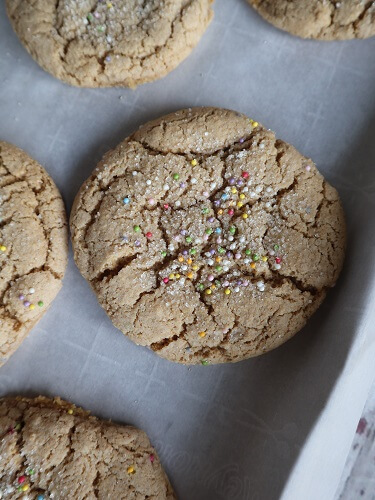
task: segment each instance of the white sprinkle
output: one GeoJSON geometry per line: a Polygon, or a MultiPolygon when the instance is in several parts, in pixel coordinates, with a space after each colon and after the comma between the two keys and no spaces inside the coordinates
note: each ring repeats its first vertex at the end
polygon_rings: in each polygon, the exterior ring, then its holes
{"type": "Polygon", "coordinates": [[[240,290],[240,289],[238,286],[234,288],[234,292],[238,293],[240,290]]]}
{"type": "Polygon", "coordinates": [[[210,188],[211,190],[215,189],[217,184],[215,183],[217,182],[213,182],[212,184],[211,182],[210,188]]]}
{"type": "Polygon", "coordinates": [[[183,285],[185,282],[185,278],[182,278],[178,281],[183,285]]]}
{"type": "Polygon", "coordinates": [[[263,150],[265,148],[265,144],[262,142],[259,146],[259,148],[263,150]]]}
{"type": "Polygon", "coordinates": [[[191,184],[196,184],[197,183],[197,179],[196,178],[192,178],[191,180],[191,184]]]}
{"type": "Polygon", "coordinates": [[[244,243],[246,239],[245,238],[244,236],[241,236],[239,239],[240,242],[243,243],[244,243]]]}
{"type": "Polygon", "coordinates": [[[248,192],[249,188],[246,186],[245,186],[242,191],[244,192],[248,192]]]}
{"type": "Polygon", "coordinates": [[[234,250],[237,246],[237,244],[235,243],[233,243],[229,246],[230,250],[234,250]]]}
{"type": "Polygon", "coordinates": [[[234,238],[231,234],[228,238],[229,241],[233,241],[234,239],[234,238]]]}
{"type": "Polygon", "coordinates": [[[214,260],[213,259],[209,259],[207,262],[209,266],[213,266],[214,264],[214,260]]]}
{"type": "Polygon", "coordinates": [[[170,244],[168,247],[169,250],[173,251],[175,247],[174,246],[173,244],[170,244]]]}
{"type": "Polygon", "coordinates": [[[251,198],[256,198],[257,196],[257,194],[255,192],[251,192],[250,195],[251,198]]]}
{"type": "Polygon", "coordinates": [[[262,185],[258,185],[255,189],[256,192],[259,193],[263,190],[263,186],[262,185]]]}
{"type": "Polygon", "coordinates": [[[146,182],[147,185],[151,185],[151,183],[152,183],[150,179],[149,178],[146,182]]]}
{"type": "Polygon", "coordinates": [[[229,269],[229,267],[227,266],[223,266],[224,273],[225,271],[226,273],[229,269]]]}
{"type": "Polygon", "coordinates": [[[265,206],[266,208],[270,208],[271,207],[271,203],[270,202],[266,202],[265,206]]]}
{"type": "Polygon", "coordinates": [[[166,191],[170,189],[169,185],[165,184],[163,187],[164,190],[166,191]]]}
{"type": "Polygon", "coordinates": [[[137,171],[133,171],[132,174],[133,176],[137,176],[138,174],[138,172],[137,171]]]}
{"type": "Polygon", "coordinates": [[[29,291],[30,294],[34,294],[35,293],[35,289],[34,288],[30,288],[29,291]]]}
{"type": "Polygon", "coordinates": [[[281,268],[281,265],[279,264],[275,264],[274,267],[277,271],[278,270],[281,268]]]}
{"type": "Polygon", "coordinates": [[[175,206],[178,207],[181,205],[181,201],[177,200],[175,203],[175,206]]]}
{"type": "Polygon", "coordinates": [[[188,266],[186,265],[182,265],[181,268],[184,272],[185,271],[188,269],[188,266]]]}
{"type": "Polygon", "coordinates": [[[271,187],[267,187],[266,190],[267,193],[271,193],[272,192],[272,188],[271,187]]]}
{"type": "Polygon", "coordinates": [[[250,263],[250,259],[249,258],[245,258],[244,261],[245,264],[249,264],[250,263]]]}
{"type": "Polygon", "coordinates": [[[202,239],[200,238],[196,238],[195,243],[198,244],[202,243],[202,239]]]}

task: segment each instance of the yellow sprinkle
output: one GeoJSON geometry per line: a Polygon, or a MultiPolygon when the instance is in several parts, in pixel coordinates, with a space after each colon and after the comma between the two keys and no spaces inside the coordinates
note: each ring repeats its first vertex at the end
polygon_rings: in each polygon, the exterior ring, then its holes
{"type": "Polygon", "coordinates": [[[268,261],[268,257],[266,256],[262,256],[261,259],[263,262],[267,262],[268,261]]]}
{"type": "Polygon", "coordinates": [[[134,474],[135,472],[135,468],[133,466],[129,466],[127,469],[127,473],[130,474],[134,474]]]}
{"type": "Polygon", "coordinates": [[[180,256],[179,255],[178,260],[179,262],[183,262],[184,261],[184,257],[180,256]]]}
{"type": "Polygon", "coordinates": [[[221,260],[221,257],[217,256],[215,259],[216,262],[221,262],[222,258],[221,260]]]}
{"type": "Polygon", "coordinates": [[[248,214],[246,213],[245,212],[242,216],[243,219],[247,219],[248,218],[248,214]]]}
{"type": "Polygon", "coordinates": [[[192,266],[192,268],[194,271],[198,270],[199,266],[195,264],[192,266]]]}
{"type": "Polygon", "coordinates": [[[172,272],[169,276],[169,279],[173,280],[175,277],[175,276],[172,272]]]}
{"type": "Polygon", "coordinates": [[[192,264],[192,260],[193,259],[189,258],[188,257],[187,262],[189,265],[192,264]]]}
{"type": "Polygon", "coordinates": [[[196,159],[193,159],[191,162],[191,164],[193,167],[197,165],[197,163],[198,163],[196,159]]]}
{"type": "Polygon", "coordinates": [[[237,207],[240,208],[243,206],[243,203],[239,201],[237,204],[237,207]]]}
{"type": "Polygon", "coordinates": [[[73,409],[70,409],[66,412],[70,415],[72,415],[74,413],[73,409]]]}
{"type": "Polygon", "coordinates": [[[205,293],[208,295],[211,295],[212,293],[211,289],[206,289],[205,293]]]}
{"type": "Polygon", "coordinates": [[[223,210],[221,209],[218,210],[218,215],[222,215],[223,214],[223,210]]]}
{"type": "Polygon", "coordinates": [[[29,489],[29,485],[25,484],[27,485],[22,486],[22,491],[27,491],[29,489]]]}
{"type": "Polygon", "coordinates": [[[200,332],[199,331],[199,336],[203,338],[204,337],[206,336],[206,332],[202,332],[204,331],[200,332]]]}
{"type": "Polygon", "coordinates": [[[241,193],[239,197],[241,198],[239,199],[245,199],[246,195],[245,197],[245,194],[241,193]]]}
{"type": "Polygon", "coordinates": [[[181,276],[178,272],[176,275],[175,273],[175,278],[178,279],[180,279],[181,276]]]}
{"type": "Polygon", "coordinates": [[[0,251],[5,252],[7,249],[7,247],[3,245],[0,246],[0,251]]]}
{"type": "Polygon", "coordinates": [[[213,283],[210,287],[212,290],[216,289],[216,285],[214,284],[213,283]]]}
{"type": "Polygon", "coordinates": [[[188,272],[186,276],[190,279],[192,279],[194,275],[192,272],[188,272]]]}
{"type": "Polygon", "coordinates": [[[237,193],[237,189],[234,187],[232,187],[231,190],[232,193],[235,194],[237,193]]]}
{"type": "Polygon", "coordinates": [[[29,308],[30,310],[34,310],[35,309],[35,305],[34,304],[30,304],[29,308]]]}
{"type": "Polygon", "coordinates": [[[258,122],[251,119],[250,118],[250,122],[253,127],[257,127],[259,124],[258,122]]]}
{"type": "Polygon", "coordinates": [[[231,293],[231,290],[227,288],[227,290],[226,288],[224,292],[227,296],[228,295],[231,293]]]}
{"type": "Polygon", "coordinates": [[[254,269],[255,269],[256,265],[253,261],[250,265],[251,268],[254,269]]]}
{"type": "Polygon", "coordinates": [[[107,2],[107,8],[110,9],[113,7],[112,3],[111,2],[107,2]]]}

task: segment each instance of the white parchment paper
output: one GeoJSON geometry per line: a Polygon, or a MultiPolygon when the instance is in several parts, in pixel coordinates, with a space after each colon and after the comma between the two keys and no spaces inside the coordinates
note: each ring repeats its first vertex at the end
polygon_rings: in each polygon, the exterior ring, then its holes
{"type": "Polygon", "coordinates": [[[0,394],[58,395],[91,410],[95,415],[142,427],[154,443],[181,500],[302,500],[331,500],[334,496],[350,445],[375,372],[375,258],[375,39],[328,43],[298,39],[280,31],[263,21],[244,0],[216,0],[215,19],[193,54],[165,79],[133,90],[121,89],[86,90],[69,87],[42,71],[21,46],[6,17],[4,0],[0,0],[0,138],[17,144],[45,166],[61,190],[69,212],[77,190],[106,150],[110,149],[145,121],[178,109],[198,105],[214,105],[236,109],[261,122],[315,161],[321,171],[341,194],[347,214],[349,234],[347,258],[341,279],[317,314],[300,334],[276,351],[259,358],[227,366],[200,366],[189,368],[164,361],[146,349],[135,346],[113,327],[70,258],[63,289],[47,314],[9,362],[0,369],[0,394]]]}

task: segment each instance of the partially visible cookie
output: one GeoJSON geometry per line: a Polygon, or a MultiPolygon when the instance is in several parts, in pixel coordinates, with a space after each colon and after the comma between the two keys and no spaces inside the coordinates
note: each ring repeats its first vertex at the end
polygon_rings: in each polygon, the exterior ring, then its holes
{"type": "Polygon", "coordinates": [[[60,289],[67,262],[67,227],[64,205],[58,189],[44,169],[24,152],[11,144],[0,142],[0,364],[5,361],[17,348],[31,329],[44,314],[60,289]]]}
{"type": "Polygon", "coordinates": [[[22,43],[37,62],[47,71],[56,77],[72,85],[91,87],[125,86],[131,87],[163,77],[187,57],[199,41],[214,15],[211,6],[213,0],[118,0],[112,1],[82,0],[62,0],[55,2],[48,0],[35,0],[31,2],[22,0],[7,0],[7,9],[12,24],[22,43]]]}
{"type": "Polygon", "coordinates": [[[99,420],[83,410],[57,398],[53,400],[41,397],[35,399],[17,398],[5,398],[0,400],[0,498],[5,499],[31,498],[35,500],[45,500],[49,498],[81,500],[85,499],[122,500],[142,499],[171,500],[175,498],[172,488],[156,454],[145,433],[133,427],[117,425],[111,422],[99,420]]]}
{"type": "Polygon", "coordinates": [[[138,344],[148,346],[164,358],[183,363],[216,363],[238,361],[273,349],[295,335],[318,307],[338,277],[343,263],[345,243],[345,221],[338,193],[324,179],[311,161],[256,122],[239,113],[218,108],[197,108],[177,112],[148,123],[106,155],[78,193],[71,214],[71,229],[75,260],[82,274],[89,282],[114,325],[138,344]]]}
{"type": "Polygon", "coordinates": [[[338,1],[330,0],[248,0],[251,5],[268,21],[277,27],[290,33],[305,38],[313,38],[327,40],[337,40],[359,38],[366,38],[375,36],[375,2],[363,0],[342,0],[338,1]]]}

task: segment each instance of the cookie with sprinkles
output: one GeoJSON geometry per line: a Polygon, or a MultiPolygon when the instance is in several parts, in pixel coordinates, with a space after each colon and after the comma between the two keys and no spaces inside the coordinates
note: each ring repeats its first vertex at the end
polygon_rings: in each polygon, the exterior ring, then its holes
{"type": "Polygon", "coordinates": [[[72,85],[87,87],[107,87],[116,86],[135,87],[140,84],[161,78],[177,67],[191,52],[198,43],[213,17],[212,0],[80,0],[61,0],[55,3],[48,0],[35,0],[31,2],[19,0],[7,0],[7,11],[14,29],[24,46],[41,67],[56,77],[72,85]]]}
{"type": "Polygon", "coordinates": [[[303,38],[312,38],[326,40],[337,40],[361,38],[367,38],[375,36],[375,1],[357,0],[342,0],[338,1],[332,0],[247,0],[251,5],[268,21],[278,28],[303,38]]]}
{"type": "Polygon", "coordinates": [[[149,347],[165,358],[187,364],[206,364],[236,361],[263,353],[280,345],[298,332],[321,303],[330,287],[335,284],[343,264],[345,241],[345,220],[338,194],[322,177],[312,162],[255,121],[235,112],[216,108],[195,108],[174,113],[147,124],[106,155],[80,190],[75,200],[70,221],[76,263],[116,327],[138,344],[149,347]]]}
{"type": "Polygon", "coordinates": [[[133,427],[120,425],[90,416],[88,412],[58,398],[53,400],[42,397],[31,399],[18,397],[0,399],[0,498],[5,499],[29,498],[36,500],[46,500],[52,498],[81,500],[91,498],[114,500],[150,499],[171,500],[176,498],[158,457],[145,433],[133,427]]]}
{"type": "Polygon", "coordinates": [[[42,317],[60,289],[67,262],[67,223],[63,201],[55,184],[44,169],[24,152],[14,146],[0,141],[0,364],[6,361],[21,343],[32,328],[42,317]]]}

